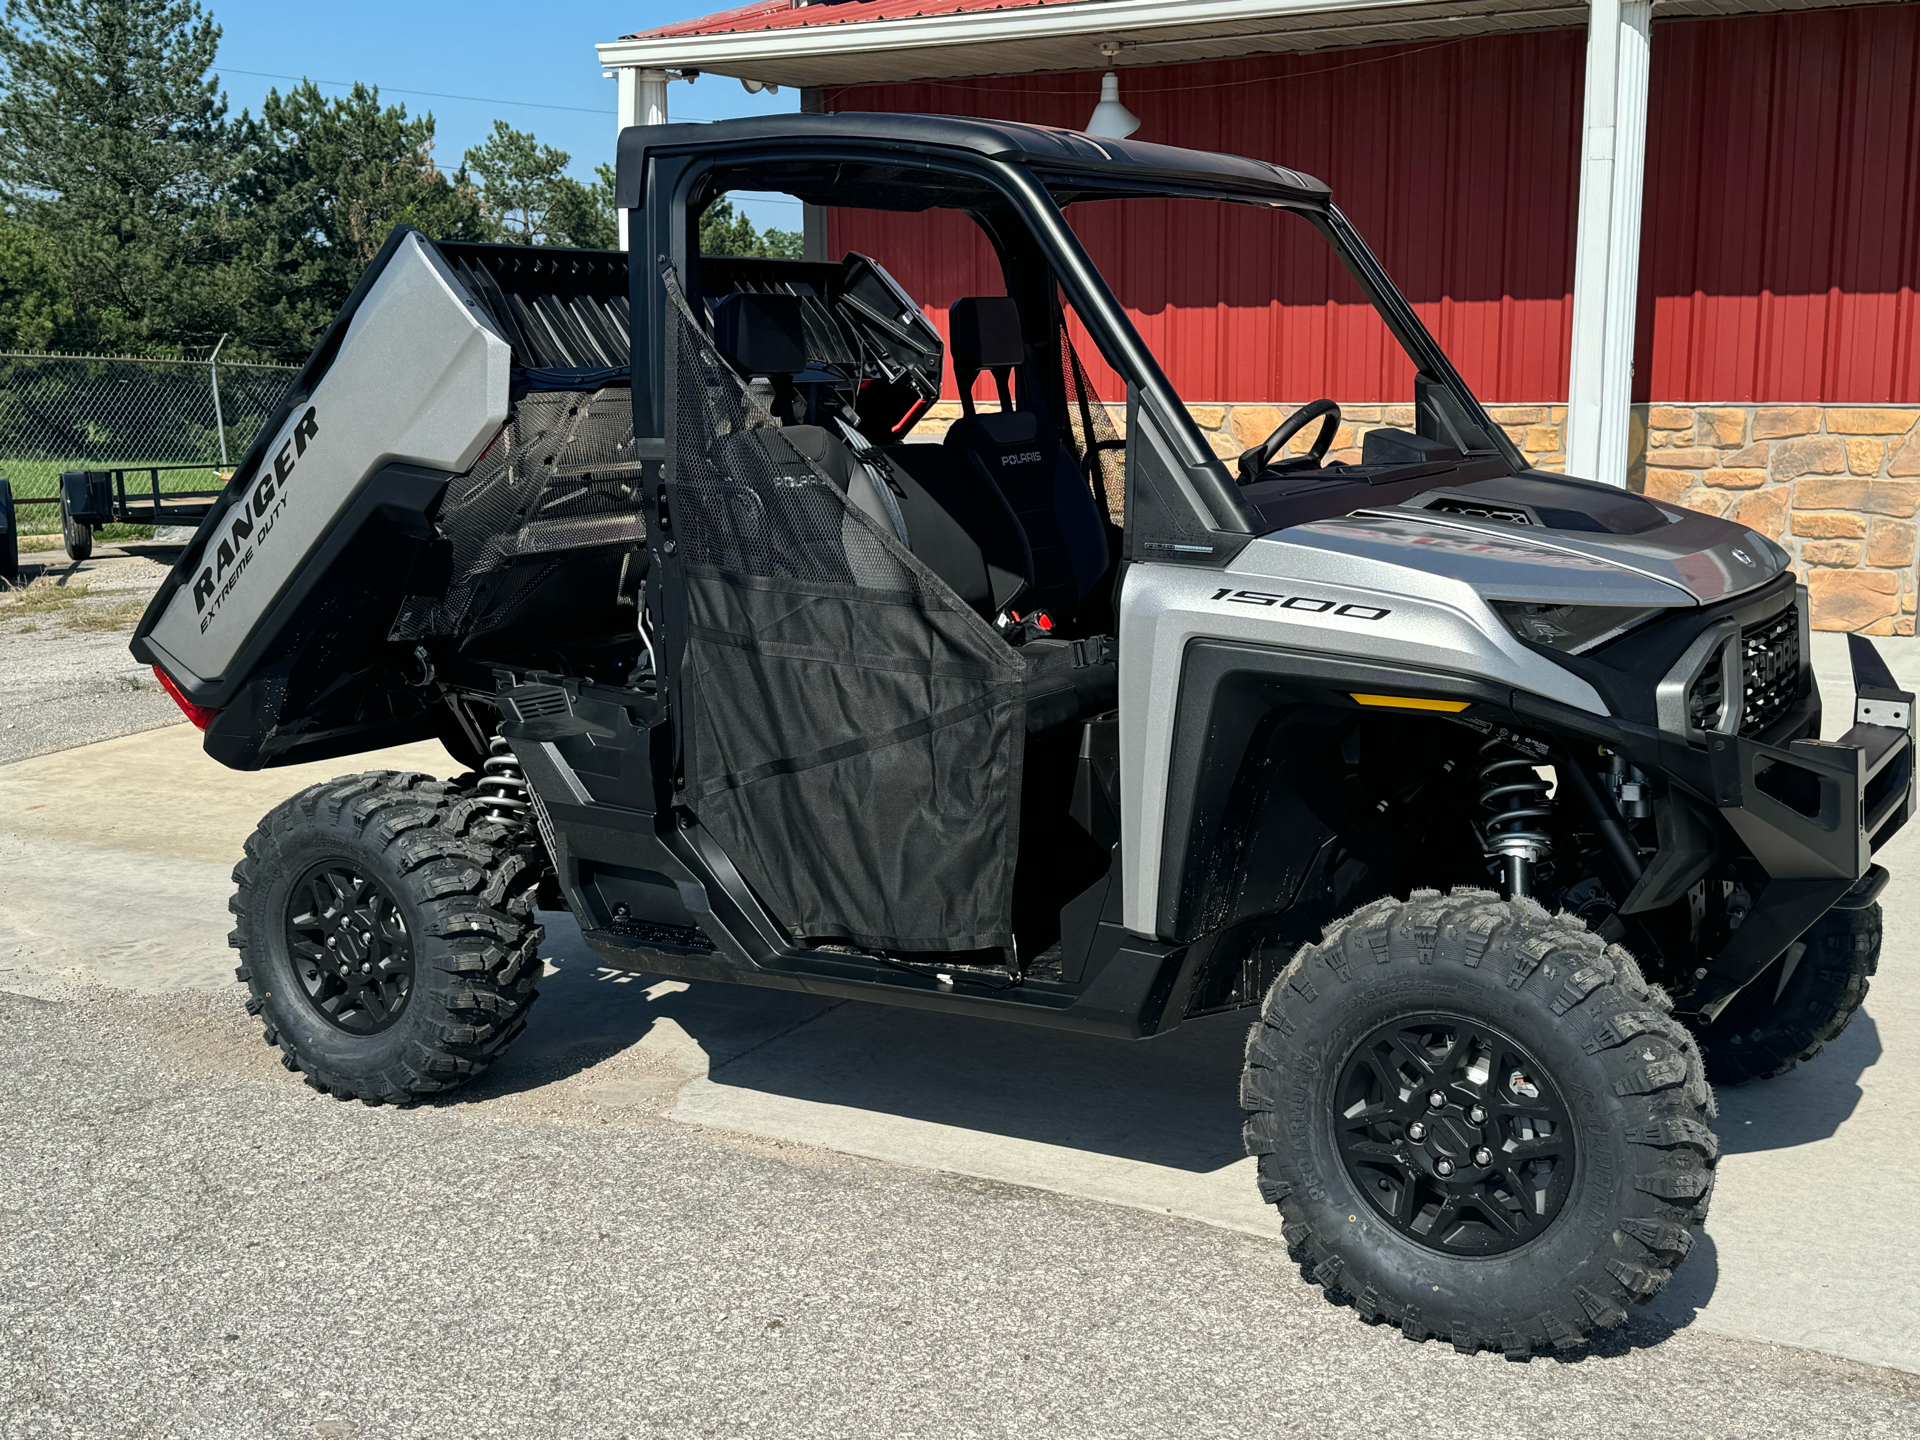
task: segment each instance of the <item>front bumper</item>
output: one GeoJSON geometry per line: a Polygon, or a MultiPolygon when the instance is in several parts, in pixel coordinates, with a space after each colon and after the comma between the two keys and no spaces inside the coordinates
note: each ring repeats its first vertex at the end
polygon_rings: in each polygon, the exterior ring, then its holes
{"type": "Polygon", "coordinates": [[[1915,813],[1916,723],[1913,694],[1896,688],[1891,673],[1869,640],[1849,636],[1854,685],[1853,725],[1837,742],[1802,739],[1775,746],[1737,735],[1713,735],[1708,742],[1715,805],[1770,876],[1779,879],[1845,879],[1852,883],[1866,873],[1872,857],[1915,813]]]}
{"type": "Polygon", "coordinates": [[[1801,739],[1775,746],[1729,733],[1708,738],[1711,780],[1717,809],[1768,876],[1748,915],[1716,957],[1696,974],[1697,983],[1680,1007],[1709,1022],[1832,907],[1870,905],[1888,876],[1871,858],[1914,815],[1916,791],[1914,694],[1898,689],[1885,663],[1865,637],[1849,636],[1854,689],[1852,726],[1837,742],[1801,739]]]}

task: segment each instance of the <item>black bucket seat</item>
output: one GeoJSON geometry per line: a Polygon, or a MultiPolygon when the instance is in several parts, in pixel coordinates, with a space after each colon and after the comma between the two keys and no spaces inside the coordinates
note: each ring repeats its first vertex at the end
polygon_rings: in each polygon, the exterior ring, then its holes
{"type": "Polygon", "coordinates": [[[1056,623],[1067,623],[1108,572],[1111,557],[1107,526],[1092,491],[1069,453],[1036,390],[1023,376],[1016,396],[1011,377],[1027,360],[1016,302],[1004,296],[959,299],[950,310],[950,351],[963,414],[948,430],[943,446],[966,458],[971,468],[1004,496],[1020,523],[1033,559],[1029,604],[1049,612],[1056,623]],[[983,370],[992,376],[1002,404],[999,412],[977,413],[972,395],[973,383],[983,370]]]}

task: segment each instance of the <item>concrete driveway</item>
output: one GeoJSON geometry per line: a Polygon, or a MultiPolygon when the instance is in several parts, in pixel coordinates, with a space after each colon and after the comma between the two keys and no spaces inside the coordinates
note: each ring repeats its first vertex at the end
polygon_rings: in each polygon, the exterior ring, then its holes
{"type": "MultiPolygon", "coordinates": [[[[600,969],[564,916],[549,916],[550,974],[526,1035],[486,1082],[443,1105],[405,1113],[336,1105],[285,1076],[242,1013],[225,943],[229,867],[258,815],[286,794],[347,764],[238,776],[207,762],[191,729],[174,725],[0,767],[0,1085],[15,1101],[0,1118],[0,1434],[528,1434],[1915,1434],[1917,1291],[1917,864],[1913,829],[1892,849],[1883,964],[1862,1017],[1816,1061],[1782,1080],[1721,1095],[1725,1156],[1706,1236],[1665,1295],[1590,1353],[1523,1366],[1403,1342],[1325,1303],[1288,1262],[1239,1152],[1235,1088],[1244,1018],[1218,1017],[1134,1044],[600,969]]],[[[413,747],[350,763],[450,771],[437,747],[413,747]]],[[[1914,648],[1904,642],[1897,670],[1914,686],[1914,648]]],[[[1821,637],[1824,673],[1841,652],[1821,637]]]]}

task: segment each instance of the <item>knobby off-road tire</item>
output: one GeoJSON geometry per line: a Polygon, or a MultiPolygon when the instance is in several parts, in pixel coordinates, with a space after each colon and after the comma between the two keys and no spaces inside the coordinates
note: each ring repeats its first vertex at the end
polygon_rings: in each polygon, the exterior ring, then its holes
{"type": "Polygon", "coordinates": [[[1878,903],[1859,910],[1831,910],[1800,938],[1805,948],[1783,988],[1780,983],[1783,962],[1779,960],[1737,996],[1715,1022],[1696,1029],[1710,1081],[1722,1086],[1778,1077],[1811,1058],[1846,1029],[1863,1002],[1877,968],[1882,941],[1882,910],[1878,903]]]}
{"type": "Polygon", "coordinates": [[[1419,1341],[1438,1335],[1464,1352],[1497,1348],[1518,1359],[1541,1347],[1572,1348],[1660,1290],[1693,1243],[1689,1227],[1705,1218],[1718,1149],[1697,1045],[1626,951],[1604,943],[1571,916],[1552,916],[1535,903],[1466,888],[1377,901],[1328,928],[1319,944],[1303,947],[1274,983],[1249,1038],[1243,1086],[1247,1141],[1264,1198],[1280,1207],[1285,1242],[1329,1295],[1419,1341]],[[1510,1235],[1489,1220],[1503,1196],[1527,1198],[1503,1213],[1510,1235]],[[1402,1122],[1370,1123],[1400,1107],[1402,1122]],[[1450,1237],[1473,1255],[1438,1248],[1450,1237]],[[1457,1196],[1472,1187],[1482,1206],[1457,1196]]]}
{"type": "Polygon", "coordinates": [[[313,786],[275,807],[247,841],[230,907],[238,921],[228,940],[242,954],[236,977],[248,986],[247,1010],[263,1018],[266,1042],[280,1047],[284,1066],[337,1098],[406,1105],[477,1078],[522,1030],[541,970],[532,902],[545,860],[523,822],[499,819],[485,802],[426,775],[372,771],[313,786]]]}

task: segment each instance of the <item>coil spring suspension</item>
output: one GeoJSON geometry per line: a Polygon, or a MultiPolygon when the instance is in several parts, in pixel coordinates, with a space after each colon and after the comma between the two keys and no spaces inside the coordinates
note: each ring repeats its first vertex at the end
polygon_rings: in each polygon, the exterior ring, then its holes
{"type": "Polygon", "coordinates": [[[489,742],[489,753],[482,766],[482,774],[474,789],[486,801],[493,816],[502,820],[515,819],[529,810],[531,805],[528,789],[523,773],[506,739],[496,734],[489,742]]]}
{"type": "Polygon", "coordinates": [[[1505,880],[1510,899],[1531,895],[1532,868],[1548,856],[1553,842],[1543,823],[1554,814],[1549,799],[1551,786],[1534,771],[1535,760],[1516,747],[1510,739],[1498,733],[1480,746],[1480,807],[1488,813],[1483,832],[1485,854],[1502,860],[1505,880]]]}

